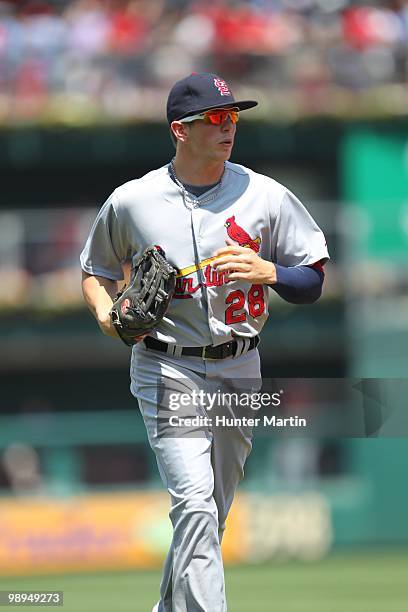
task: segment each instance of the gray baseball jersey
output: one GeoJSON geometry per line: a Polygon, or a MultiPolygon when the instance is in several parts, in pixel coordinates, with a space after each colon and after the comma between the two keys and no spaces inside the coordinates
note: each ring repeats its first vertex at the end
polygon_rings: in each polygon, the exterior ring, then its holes
{"type": "Polygon", "coordinates": [[[214,252],[224,246],[227,236],[238,245],[251,248],[264,259],[286,266],[310,265],[319,261],[325,262],[329,257],[323,233],[302,204],[289,190],[274,180],[237,164],[226,162],[224,174],[220,183],[199,197],[189,200],[178,185],[171,178],[168,165],[147,174],[143,177],[126,183],[115,190],[99,212],[81,256],[82,269],[90,274],[117,280],[123,280],[122,262],[129,258],[135,258],[148,246],[154,244],[163,248],[170,263],[179,269],[175,294],[166,316],[152,335],[162,341],[185,346],[219,345],[236,336],[249,338],[260,332],[268,316],[268,287],[241,281],[230,281],[224,273],[213,269],[211,265],[214,252]]]}
{"type": "MultiPolygon", "coordinates": [[[[307,211],[292,193],[275,181],[239,165],[227,162],[221,182],[198,198],[190,197],[171,177],[168,165],[117,188],[99,212],[81,256],[81,267],[90,274],[119,280],[123,278],[122,261],[135,258],[149,245],[161,245],[170,263],[179,269],[175,294],[165,318],[152,334],[160,340],[182,346],[220,345],[235,336],[249,338],[260,332],[268,316],[268,287],[241,281],[229,281],[227,275],[212,268],[214,251],[224,246],[227,238],[242,246],[251,248],[263,258],[287,266],[308,265],[329,259],[323,234],[307,211]]],[[[156,455],[159,471],[173,503],[170,512],[173,528],[173,541],[166,560],[160,594],[159,612],[227,611],[220,544],[227,516],[252,443],[252,433],[239,427],[228,429],[206,427],[204,436],[190,438],[181,431],[172,436],[158,435],[159,409],[162,416],[168,413],[167,401],[161,398],[158,385],[167,392],[181,389],[191,393],[198,387],[206,392],[239,391],[243,380],[247,379],[257,389],[261,379],[259,352],[255,350],[248,351],[248,343],[237,356],[216,361],[167,354],[148,350],[140,343],[133,348],[131,371],[131,391],[137,399],[146,426],[150,444],[156,455]]],[[[188,417],[203,415],[205,408],[191,403],[186,409],[188,417]]],[[[233,406],[227,408],[229,416],[235,415],[233,406]]]]}

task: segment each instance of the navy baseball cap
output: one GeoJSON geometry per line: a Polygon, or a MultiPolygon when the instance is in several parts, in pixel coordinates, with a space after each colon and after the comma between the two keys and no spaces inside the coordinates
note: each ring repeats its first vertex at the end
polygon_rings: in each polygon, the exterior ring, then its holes
{"type": "Polygon", "coordinates": [[[229,86],[222,78],[215,74],[209,73],[194,73],[189,76],[175,83],[169,94],[167,102],[167,117],[169,125],[173,122],[204,111],[216,108],[230,107],[232,105],[240,110],[245,110],[256,106],[259,102],[251,100],[236,101],[229,86]]]}

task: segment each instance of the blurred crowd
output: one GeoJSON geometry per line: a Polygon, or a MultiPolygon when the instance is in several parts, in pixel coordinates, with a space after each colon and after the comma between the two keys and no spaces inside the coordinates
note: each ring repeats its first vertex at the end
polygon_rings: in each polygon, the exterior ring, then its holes
{"type": "Polygon", "coordinates": [[[0,0],[0,123],[17,118],[55,118],[73,115],[85,121],[100,118],[147,118],[163,114],[162,99],[156,91],[165,91],[174,80],[192,71],[214,71],[243,87],[279,95],[283,106],[291,93],[302,92],[304,105],[314,104],[319,113],[319,100],[328,99],[324,94],[331,88],[357,96],[381,87],[406,85],[408,72],[408,0],[386,0],[371,3],[348,0],[0,0]]]}

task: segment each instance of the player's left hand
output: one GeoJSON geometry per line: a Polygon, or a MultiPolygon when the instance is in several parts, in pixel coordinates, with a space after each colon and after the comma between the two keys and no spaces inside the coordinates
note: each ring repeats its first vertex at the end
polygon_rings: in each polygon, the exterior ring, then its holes
{"type": "Polygon", "coordinates": [[[243,247],[236,245],[228,239],[227,246],[217,250],[213,255],[218,258],[212,263],[212,267],[218,271],[227,271],[229,280],[244,280],[256,284],[275,284],[277,280],[275,265],[271,262],[264,260],[251,249],[247,247],[243,247]]]}

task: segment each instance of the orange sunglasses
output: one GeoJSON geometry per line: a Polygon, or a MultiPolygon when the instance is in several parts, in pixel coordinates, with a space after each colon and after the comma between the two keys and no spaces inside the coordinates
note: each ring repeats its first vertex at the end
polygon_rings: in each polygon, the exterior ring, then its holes
{"type": "Polygon", "coordinates": [[[237,109],[213,109],[208,111],[198,114],[187,117],[180,120],[182,123],[186,123],[191,122],[197,120],[203,120],[207,124],[217,125],[221,125],[227,120],[228,116],[234,124],[238,122],[239,118],[239,113],[237,109]]]}

